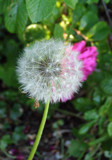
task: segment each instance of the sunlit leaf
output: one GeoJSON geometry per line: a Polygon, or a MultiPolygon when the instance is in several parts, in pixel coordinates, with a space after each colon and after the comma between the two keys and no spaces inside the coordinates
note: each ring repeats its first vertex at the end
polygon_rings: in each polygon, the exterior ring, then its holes
{"type": "Polygon", "coordinates": [[[29,16],[31,21],[34,23],[39,22],[43,20],[49,16],[52,12],[53,9],[56,4],[56,0],[26,0],[26,5],[28,13],[29,16]]]}

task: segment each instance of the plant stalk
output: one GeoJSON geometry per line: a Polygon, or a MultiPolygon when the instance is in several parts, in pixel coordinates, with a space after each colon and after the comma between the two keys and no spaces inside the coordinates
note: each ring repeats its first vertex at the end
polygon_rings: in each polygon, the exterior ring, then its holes
{"type": "Polygon", "coordinates": [[[49,106],[50,100],[48,100],[45,106],[45,107],[42,119],[39,129],[37,134],[36,139],[34,143],[33,147],[28,158],[28,160],[33,160],[33,158],[34,156],[40,141],[43,131],[47,117],[49,106]]]}

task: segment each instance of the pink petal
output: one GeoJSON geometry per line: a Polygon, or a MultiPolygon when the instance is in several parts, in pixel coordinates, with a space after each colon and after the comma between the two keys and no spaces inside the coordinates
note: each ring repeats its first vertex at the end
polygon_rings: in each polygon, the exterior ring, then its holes
{"type": "Polygon", "coordinates": [[[77,51],[80,52],[83,50],[86,44],[86,43],[83,39],[83,41],[76,43],[73,45],[72,49],[77,51]]]}

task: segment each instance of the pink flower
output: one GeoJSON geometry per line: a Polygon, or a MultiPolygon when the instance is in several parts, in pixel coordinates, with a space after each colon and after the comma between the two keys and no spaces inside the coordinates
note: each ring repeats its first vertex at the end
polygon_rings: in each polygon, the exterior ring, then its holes
{"type": "Polygon", "coordinates": [[[25,126],[24,133],[27,134],[29,132],[30,128],[30,126],[25,126]]]}
{"type": "MultiPolygon", "coordinates": [[[[96,64],[97,53],[98,55],[97,51],[97,48],[94,46],[90,47],[86,47],[86,43],[83,39],[83,41],[76,43],[72,46],[72,50],[75,51],[74,54],[76,54],[76,52],[79,52],[78,58],[83,62],[82,69],[83,73],[83,77],[82,81],[85,81],[90,74],[92,74],[92,73],[96,68],[97,62],[96,64]]],[[[73,93],[72,96],[71,94],[67,100],[65,97],[62,98],[62,102],[67,102],[65,101],[70,100],[73,98],[73,93]]],[[[72,52],[70,56],[69,54],[70,57],[71,55],[71,61],[73,65],[74,56],[72,54],[73,54],[72,52]]],[[[66,54],[68,55],[68,54],[68,50],[66,54]]],[[[74,65],[75,67],[75,64],[74,65]]]]}
{"type": "Polygon", "coordinates": [[[73,45],[72,49],[77,51],[81,53],[80,54],[79,57],[82,62],[83,60],[83,68],[82,68],[84,75],[83,81],[85,81],[90,74],[92,74],[92,73],[96,68],[97,62],[96,64],[97,53],[98,55],[97,48],[94,46],[90,47],[86,47],[86,43],[83,39],[83,41],[76,43],[73,45]]]}
{"type": "Polygon", "coordinates": [[[16,158],[16,160],[25,160],[25,158],[23,154],[19,154],[16,158]]]}
{"type": "Polygon", "coordinates": [[[34,144],[34,140],[30,140],[29,143],[31,146],[34,144]]]}
{"type": "Polygon", "coordinates": [[[71,94],[67,100],[64,96],[61,100],[61,102],[66,102],[68,100],[72,100],[74,96],[73,97],[73,93],[72,96],[71,94]]]}
{"type": "Polygon", "coordinates": [[[19,150],[14,148],[13,148],[8,152],[12,155],[16,155],[19,154],[19,150]]]}

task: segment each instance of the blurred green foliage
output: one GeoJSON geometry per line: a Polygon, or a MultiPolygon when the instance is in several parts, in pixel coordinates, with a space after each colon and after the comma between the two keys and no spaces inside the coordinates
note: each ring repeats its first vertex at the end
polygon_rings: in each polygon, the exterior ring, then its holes
{"type": "MultiPolygon", "coordinates": [[[[0,128],[3,132],[0,141],[0,148],[3,152],[10,144],[17,144],[21,140],[27,139],[23,132],[24,128],[24,122],[21,124],[18,119],[24,114],[24,108],[26,107],[33,106],[33,101],[29,99],[24,95],[21,94],[17,80],[16,71],[15,73],[17,59],[21,52],[24,46],[37,40],[41,41],[41,40],[53,38],[60,38],[65,41],[73,43],[82,40],[85,36],[88,45],[95,45],[98,49],[97,69],[88,79],[84,84],[82,90],[84,92],[84,96],[79,96],[70,102],[78,113],[83,121],[83,123],[78,123],[77,128],[75,125],[72,131],[74,137],[71,141],[70,145],[65,154],[65,157],[75,157],[79,160],[81,159],[86,160],[93,160],[105,158],[112,159],[112,32],[112,1],[110,0],[72,0],[25,0],[0,0],[0,37],[1,41],[0,46],[0,113],[0,128]],[[12,134],[8,134],[8,131],[12,131],[12,134]]],[[[59,120],[53,124],[53,128],[56,129],[64,124],[64,121],[59,120]]],[[[52,105],[49,115],[49,120],[53,113],[53,107],[52,105]]],[[[60,105],[56,105],[55,110],[60,105]]],[[[38,109],[41,113],[41,108],[38,109]]]]}

